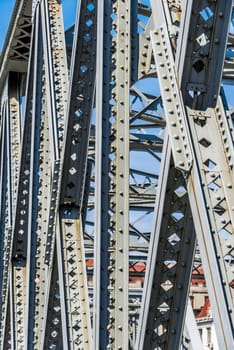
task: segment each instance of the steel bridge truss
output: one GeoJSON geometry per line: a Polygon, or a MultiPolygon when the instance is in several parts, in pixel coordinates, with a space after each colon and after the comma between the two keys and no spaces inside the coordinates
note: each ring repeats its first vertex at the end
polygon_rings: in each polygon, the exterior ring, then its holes
{"type": "Polygon", "coordinates": [[[220,89],[222,76],[231,81],[233,74],[233,61],[230,55],[234,39],[229,30],[232,8],[232,0],[167,1],[78,0],[75,26],[64,33],[62,3],[58,0],[16,0],[9,28],[0,59],[0,92],[1,96],[0,143],[0,298],[0,349],[70,349],[141,349],[174,350],[180,348],[185,327],[191,338],[190,349],[201,348],[198,332],[190,330],[195,321],[188,298],[195,251],[198,243],[209,294],[219,347],[226,350],[234,348],[234,277],[234,226],[233,127],[232,114],[220,89]]]}

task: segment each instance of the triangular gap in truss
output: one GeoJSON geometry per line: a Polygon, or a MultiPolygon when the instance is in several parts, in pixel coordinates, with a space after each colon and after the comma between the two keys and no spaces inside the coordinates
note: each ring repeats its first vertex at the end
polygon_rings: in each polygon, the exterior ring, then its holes
{"type": "Polygon", "coordinates": [[[167,347],[170,342],[176,349],[180,342],[180,332],[178,324],[182,325],[184,316],[183,308],[186,304],[186,301],[193,256],[195,237],[186,187],[185,180],[182,173],[175,168],[172,158],[167,137],[166,137],[163,153],[156,201],[154,213],[154,222],[152,228],[151,238],[148,256],[141,312],[138,329],[138,337],[136,341],[136,346],[143,346],[143,348],[154,348],[163,349],[166,344],[166,334],[168,331],[171,335],[168,340],[167,347]],[[146,291],[150,293],[150,297],[146,299],[146,291]]]}
{"type": "MultiPolygon", "coordinates": [[[[131,165],[129,183],[130,181],[130,196],[129,200],[130,220],[129,225],[130,247],[129,278],[130,322],[129,320],[131,337],[133,344],[136,336],[136,330],[139,314],[142,289],[143,285],[152,219],[152,215],[154,210],[155,198],[158,182],[158,173],[163,141],[163,136],[165,124],[164,117],[162,110],[161,99],[155,93],[155,87],[157,83],[155,78],[142,79],[140,84],[134,84],[130,99],[131,103],[130,118],[130,124],[132,122],[130,129],[130,153],[131,165]]],[[[92,312],[93,297],[92,293],[93,283],[93,270],[94,264],[93,257],[94,231],[94,172],[91,170],[91,175],[89,180],[86,179],[86,187],[85,202],[88,203],[83,218],[85,224],[84,237],[86,263],[91,311],[92,312]]],[[[93,151],[93,135],[91,134],[89,145],[89,157],[93,167],[95,162],[93,151]]],[[[115,208],[113,206],[108,212],[113,217],[115,208]]],[[[110,237],[114,233],[110,227],[108,230],[110,237]]],[[[113,161],[114,154],[110,153],[109,158],[113,161]]],[[[110,122],[116,122],[113,117],[110,122]]]]}
{"type": "MultiPolygon", "coordinates": [[[[4,11],[4,17],[2,18],[1,33],[0,47],[0,51],[2,51],[3,47],[8,43],[5,42],[4,44],[3,39],[5,39],[7,32],[9,26],[11,21],[11,17],[13,13],[14,7],[14,1],[9,1],[7,5],[7,10],[9,11],[4,11]]],[[[0,12],[3,13],[3,2],[1,2],[0,7],[0,12]]]]}
{"type": "Polygon", "coordinates": [[[208,348],[218,349],[217,344],[217,340],[212,312],[208,290],[205,277],[198,243],[197,242],[193,261],[193,265],[190,284],[188,306],[185,319],[182,343],[185,349],[190,349],[194,350],[200,349],[202,350],[205,344],[208,348]],[[191,310],[188,308],[191,307],[191,310]],[[192,314],[189,313],[192,311],[192,314]]]}
{"type": "Polygon", "coordinates": [[[62,3],[63,18],[64,26],[64,31],[66,32],[70,27],[74,25],[76,17],[77,8],[79,5],[79,0],[63,0],[62,3]]]}
{"type": "MultiPolygon", "coordinates": [[[[158,94],[157,83],[157,78],[146,75],[142,80],[136,82],[131,86],[130,93],[130,149],[129,198],[129,338],[131,344],[135,344],[139,317],[142,295],[149,243],[152,225],[155,200],[158,184],[158,178],[163,142],[163,134],[165,126],[164,116],[162,111],[161,100],[158,94]]],[[[150,60],[145,67],[141,67],[149,74],[151,67],[150,60]]],[[[141,44],[148,41],[143,37],[141,44]]]]}
{"type": "Polygon", "coordinates": [[[70,69],[72,50],[73,42],[75,26],[76,15],[79,1],[77,0],[66,0],[62,2],[62,6],[63,18],[65,37],[67,54],[68,69],[70,69]]]}
{"type": "MultiPolygon", "coordinates": [[[[89,307],[92,312],[93,300],[93,292],[92,290],[93,286],[94,264],[93,250],[94,248],[94,161],[95,163],[94,156],[90,153],[90,158],[88,159],[86,175],[85,183],[84,200],[83,198],[84,203],[82,211],[83,238],[85,259],[86,263],[86,272],[88,289],[89,297],[89,307]]],[[[90,138],[89,143],[89,148],[92,149],[92,141],[90,138]]]]}

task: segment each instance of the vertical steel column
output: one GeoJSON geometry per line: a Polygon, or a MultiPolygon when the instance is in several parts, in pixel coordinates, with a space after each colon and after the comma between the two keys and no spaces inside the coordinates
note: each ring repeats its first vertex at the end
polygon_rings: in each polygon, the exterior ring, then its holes
{"type": "MultiPolygon", "coordinates": [[[[10,258],[13,239],[13,228],[14,220],[16,212],[17,200],[17,188],[19,177],[20,150],[21,128],[21,124],[20,103],[19,99],[20,97],[20,93],[21,75],[18,73],[13,73],[13,72],[9,74],[9,81],[8,85],[9,91],[9,111],[7,131],[8,139],[8,152],[7,156],[8,160],[8,218],[9,216],[8,227],[6,233],[9,231],[8,235],[9,239],[9,244],[11,241],[11,245],[6,248],[6,253],[10,258]]],[[[14,323],[12,318],[13,314],[9,313],[9,321],[11,321],[11,339],[13,342],[14,336],[14,323]]],[[[18,335],[19,333],[23,339],[24,330],[24,326],[20,321],[17,325],[18,335]]],[[[10,312],[10,308],[16,301],[11,291],[8,295],[10,303],[9,308],[9,312],[10,312]]],[[[9,283],[12,291],[12,277],[10,272],[10,279],[9,283]]],[[[23,300],[19,300],[19,304],[20,302],[23,300]]]]}
{"type": "Polygon", "coordinates": [[[45,304],[44,294],[46,282],[45,266],[43,266],[44,245],[45,243],[48,213],[49,199],[51,163],[47,160],[50,154],[49,139],[49,125],[47,108],[46,87],[46,80],[43,50],[42,15],[41,7],[39,3],[36,9],[34,18],[36,29],[35,46],[39,49],[35,53],[34,70],[32,78],[34,82],[34,95],[32,101],[32,118],[31,141],[29,174],[29,202],[27,210],[29,218],[28,227],[28,247],[26,267],[27,267],[27,309],[26,307],[28,325],[27,330],[27,347],[34,347],[34,349],[39,349],[42,335],[43,313],[43,308],[45,304]]]}
{"type": "Polygon", "coordinates": [[[7,120],[8,126],[8,146],[9,150],[8,159],[9,168],[8,171],[9,177],[8,179],[11,199],[8,206],[9,206],[11,213],[9,213],[10,226],[12,226],[14,215],[15,217],[15,212],[17,197],[17,189],[19,173],[20,154],[21,124],[20,101],[19,102],[20,96],[21,74],[19,73],[10,72],[8,80],[9,98],[8,116],[7,120]]]}
{"type": "Polygon", "coordinates": [[[61,308],[59,298],[58,282],[57,261],[54,259],[54,268],[51,261],[49,265],[45,260],[49,250],[53,261],[54,248],[54,244],[48,245],[48,238],[54,240],[55,236],[54,227],[56,220],[56,199],[58,202],[59,190],[59,176],[61,156],[64,138],[65,110],[66,110],[68,83],[68,74],[67,70],[65,42],[63,27],[62,8],[60,3],[54,0],[40,2],[41,14],[41,24],[43,47],[43,53],[45,72],[46,111],[47,127],[48,136],[46,138],[49,143],[45,149],[48,154],[45,154],[45,159],[50,160],[49,183],[50,188],[45,188],[45,194],[41,192],[43,197],[48,199],[48,203],[43,205],[48,208],[44,222],[43,249],[39,252],[41,269],[40,272],[41,278],[44,282],[43,289],[39,289],[40,301],[36,313],[40,315],[38,339],[37,346],[41,349],[51,346],[61,346],[62,340],[62,332],[58,332],[58,326],[62,328],[61,317],[61,308]],[[47,318],[52,316],[52,314],[47,314],[53,310],[54,312],[50,325],[47,324],[47,318]],[[45,339],[54,339],[50,344],[44,344],[45,339]],[[51,302],[56,311],[48,304],[51,302]],[[51,299],[57,299],[55,305],[51,299]],[[51,330],[48,333],[47,329],[51,330]]]}
{"type": "Polygon", "coordinates": [[[24,131],[21,150],[21,156],[18,190],[16,212],[16,216],[14,224],[14,238],[12,254],[11,290],[12,306],[12,325],[13,323],[12,343],[16,348],[23,349],[27,346],[26,333],[27,335],[27,312],[26,308],[27,302],[27,294],[29,285],[26,282],[26,265],[27,257],[28,231],[30,223],[30,218],[28,214],[28,211],[30,207],[30,170],[31,148],[31,140],[32,136],[31,132],[33,116],[35,116],[36,111],[32,106],[32,100],[36,100],[37,90],[41,91],[41,86],[35,78],[38,66],[38,60],[40,57],[40,46],[37,41],[37,31],[38,27],[34,27],[32,38],[32,45],[30,57],[29,73],[27,86],[28,90],[26,100],[24,127],[24,131]]]}
{"type": "MultiPolygon", "coordinates": [[[[38,34],[41,45],[41,66],[36,73],[42,80],[41,93],[36,96],[37,100],[34,100],[37,110],[37,114],[33,122],[35,133],[32,139],[31,182],[31,201],[32,220],[31,229],[32,234],[30,252],[30,259],[28,256],[28,277],[30,281],[29,304],[29,321],[28,346],[34,345],[35,350],[44,348],[44,340],[46,329],[47,312],[49,297],[51,286],[51,275],[52,271],[51,266],[45,263],[45,255],[48,248],[46,245],[48,239],[48,235],[51,234],[50,225],[51,215],[56,221],[55,208],[56,195],[58,198],[58,181],[60,160],[63,144],[65,111],[67,99],[67,89],[68,79],[61,4],[55,0],[49,1],[41,1],[37,6],[35,11],[39,13],[35,20],[38,26],[38,34]]],[[[63,334],[58,334],[51,326],[50,333],[57,343],[61,345],[61,339],[57,339],[63,334]]],[[[56,288],[52,287],[52,293],[56,295],[56,288]]],[[[59,318],[53,318],[55,324],[59,318]]],[[[53,247],[51,247],[53,255],[53,247]]]]}
{"type": "MultiPolygon", "coordinates": [[[[57,268],[53,267],[55,274],[58,274],[61,303],[61,319],[63,330],[63,348],[74,349],[78,347],[89,349],[92,343],[91,334],[91,324],[87,289],[86,266],[85,261],[81,212],[83,205],[83,196],[87,163],[89,138],[92,112],[95,81],[96,43],[96,21],[97,11],[96,2],[84,1],[79,2],[73,43],[71,71],[71,84],[68,99],[67,118],[65,126],[65,145],[62,154],[62,163],[59,178],[61,193],[55,193],[56,198],[54,209],[50,213],[50,223],[47,237],[45,263],[51,265],[53,257],[53,248],[55,244],[55,230],[56,228],[57,268]],[[58,219],[56,227],[56,217],[58,213],[58,219]]],[[[56,317],[56,310],[49,305],[53,313],[47,316],[47,325],[57,332],[53,324],[56,317]]],[[[56,342],[50,337],[46,337],[45,344],[52,346],[56,342]]],[[[55,300],[52,296],[53,291],[51,289],[50,298],[50,303],[54,304],[55,300]]],[[[54,278],[51,283],[58,283],[54,278]]]]}
{"type": "Polygon", "coordinates": [[[67,81],[67,74],[63,27],[61,19],[61,5],[55,1],[34,3],[34,31],[32,36],[30,61],[25,113],[24,133],[22,145],[20,178],[18,192],[18,203],[16,213],[13,253],[12,294],[14,308],[15,342],[17,348],[33,347],[37,349],[42,348],[45,329],[45,320],[47,308],[48,291],[51,272],[44,263],[44,252],[47,235],[50,202],[51,182],[55,182],[54,175],[51,181],[51,171],[54,172],[54,162],[56,166],[63,140],[64,110],[66,101],[67,81]],[[22,324],[26,325],[28,321],[28,327],[22,327],[22,324]],[[46,21],[50,22],[49,28],[46,21]]]}
{"type": "MultiPolygon", "coordinates": [[[[1,156],[1,194],[1,233],[2,231],[1,244],[2,257],[1,262],[1,275],[0,279],[2,288],[1,293],[1,316],[2,314],[1,326],[3,334],[4,323],[3,318],[10,320],[10,314],[6,316],[6,312],[10,312],[10,307],[6,305],[10,302],[9,295],[9,281],[10,259],[12,244],[12,232],[13,220],[15,215],[16,199],[16,189],[19,172],[20,138],[20,118],[19,95],[20,83],[21,79],[20,74],[14,73],[9,73],[5,88],[5,92],[3,95],[2,116],[1,131],[2,135],[1,156]]],[[[5,333],[5,337],[10,336],[5,333]]]]}
{"type": "Polygon", "coordinates": [[[138,14],[138,2],[136,1],[132,1],[131,4],[131,22],[130,33],[129,33],[131,37],[130,39],[131,47],[131,84],[132,84],[138,80],[138,66],[139,46],[138,23],[137,12],[138,14]]]}
{"type": "Polygon", "coordinates": [[[97,147],[96,160],[96,216],[95,261],[96,266],[95,277],[94,332],[95,340],[94,347],[101,349],[128,349],[128,271],[129,267],[128,260],[129,209],[129,115],[130,53],[130,31],[131,1],[113,1],[99,1],[98,19],[97,98],[96,102],[97,108],[96,143],[97,147]]]}
{"type": "Polygon", "coordinates": [[[9,231],[10,226],[8,214],[8,208],[7,204],[9,192],[8,183],[7,179],[9,175],[8,173],[7,158],[7,138],[7,120],[9,116],[8,109],[8,80],[6,83],[5,90],[3,96],[3,102],[1,106],[1,149],[0,153],[1,165],[1,186],[0,213],[1,217],[0,221],[1,233],[0,243],[1,253],[1,260],[0,264],[1,268],[0,282],[1,290],[1,300],[0,309],[1,313],[0,326],[0,348],[3,349],[4,341],[8,341],[10,335],[6,333],[9,332],[9,325],[7,325],[7,317],[9,321],[9,317],[9,291],[9,256],[11,248],[11,237],[12,233],[10,229],[9,231]]]}

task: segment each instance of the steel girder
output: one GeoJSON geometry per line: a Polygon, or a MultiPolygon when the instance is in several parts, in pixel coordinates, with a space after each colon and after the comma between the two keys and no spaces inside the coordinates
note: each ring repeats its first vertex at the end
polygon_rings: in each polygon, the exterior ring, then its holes
{"type": "Polygon", "coordinates": [[[130,39],[131,3],[116,3],[99,1],[99,9],[97,79],[97,104],[96,169],[96,203],[97,207],[95,237],[96,242],[95,253],[96,263],[94,313],[94,340],[95,348],[104,349],[115,348],[124,349],[128,348],[128,296],[129,244],[128,240],[129,222],[129,193],[129,109],[130,71],[130,54],[131,50],[130,39]]]}
{"type": "Polygon", "coordinates": [[[157,199],[155,207],[155,221],[149,251],[147,264],[149,266],[146,274],[145,281],[141,317],[138,330],[138,337],[136,345],[136,349],[178,349],[180,345],[182,332],[178,331],[183,328],[184,319],[187,301],[195,244],[195,235],[192,218],[186,186],[186,180],[182,172],[175,169],[171,154],[171,147],[168,138],[164,143],[164,147],[163,160],[161,164],[161,175],[159,182],[157,193],[157,199]]]}
{"type": "Polygon", "coordinates": [[[10,262],[10,258],[12,246],[12,237],[13,225],[16,208],[16,195],[17,181],[19,177],[19,160],[20,150],[21,128],[21,118],[19,98],[20,94],[21,79],[21,75],[16,73],[10,73],[8,77],[8,82],[5,87],[2,101],[1,136],[1,194],[1,232],[5,232],[1,236],[1,319],[1,343],[4,338],[4,332],[8,333],[10,329],[10,310],[9,306],[10,298],[9,294],[10,274],[11,265],[10,262]]]}
{"type": "MultiPolygon", "coordinates": [[[[186,107],[186,84],[194,74],[185,77],[184,65],[191,66],[194,62],[190,41],[185,55],[174,64],[174,52],[184,52],[177,43],[181,11],[180,1],[163,1],[164,27],[149,36],[154,26],[149,3],[125,1],[79,1],[74,37],[69,83],[60,0],[16,2],[9,33],[1,58],[0,84],[1,96],[1,240],[1,330],[0,343],[2,349],[42,349],[139,348],[146,344],[144,348],[179,348],[184,321],[195,240],[189,204],[200,246],[216,322],[221,330],[222,321],[227,324],[227,335],[219,331],[220,344],[225,348],[222,341],[231,344],[232,317],[230,312],[233,306],[231,265],[233,257],[232,226],[232,131],[220,99],[216,110],[194,111],[186,107]],[[135,340],[143,288],[132,288],[139,261],[142,265],[141,282],[147,269],[140,322],[138,341],[135,340]],[[146,82],[144,88],[136,81],[140,78],[155,77],[156,69],[160,81],[162,97],[143,90],[151,81],[146,82]],[[158,188],[158,175],[165,124],[162,100],[166,114],[170,143],[162,158],[162,169],[158,188]],[[20,116],[25,85],[25,72],[28,63],[28,72],[26,88],[25,117],[20,116]],[[150,236],[149,220],[155,210],[155,228],[150,236]],[[94,293],[86,281],[95,277],[94,293]],[[93,101],[96,75],[96,105],[93,101]],[[96,117],[96,127],[91,127],[92,118],[96,117]],[[209,268],[211,263],[214,268],[214,279],[209,268]],[[145,261],[150,243],[148,266],[145,261]],[[194,180],[198,191],[194,191],[191,185],[194,180]],[[201,207],[205,213],[199,222],[201,207]],[[182,75],[178,85],[177,71],[182,75]],[[160,46],[160,59],[156,54],[160,46]],[[154,205],[156,189],[158,198],[154,205]]],[[[197,40],[196,29],[204,24],[217,23],[216,34],[222,33],[220,27],[228,21],[230,3],[226,4],[221,17],[219,8],[223,3],[200,1],[195,18],[200,24],[191,20],[189,30],[197,40]]],[[[210,25],[199,44],[203,45],[205,39],[210,53],[214,43],[210,25]]],[[[181,38],[188,38],[188,25],[182,19],[181,38]]],[[[211,98],[202,91],[203,102],[197,105],[202,109],[211,98]]],[[[215,90],[219,88],[220,79],[217,74],[215,90]]],[[[222,67],[223,52],[222,48],[219,61],[222,67]]],[[[194,14],[193,10],[185,20],[190,20],[194,14]]],[[[206,56],[201,61],[206,65],[206,56]]]]}
{"type": "Polygon", "coordinates": [[[180,31],[177,56],[178,77],[184,103],[192,109],[206,110],[208,106],[215,108],[219,92],[222,74],[221,74],[224,62],[225,52],[227,42],[228,28],[230,23],[232,4],[232,0],[226,1],[207,1],[204,0],[200,1],[184,2],[182,6],[182,21],[180,31]]]}
{"type": "MultiPolygon", "coordinates": [[[[179,114],[175,116],[176,108],[168,109],[168,104],[175,103],[178,107],[179,91],[180,87],[174,77],[173,56],[167,33],[164,29],[165,17],[164,8],[159,3],[158,8],[158,28],[153,37],[153,45],[161,87],[162,95],[166,110],[167,125],[169,129],[172,148],[176,167],[181,168],[181,161],[177,159],[177,153],[182,153],[186,161],[190,154],[187,150],[177,146],[184,143],[186,147],[190,146],[193,164],[190,163],[187,186],[190,203],[204,267],[209,293],[213,307],[213,313],[220,346],[227,349],[233,346],[233,319],[231,315],[233,306],[233,293],[232,289],[233,273],[228,265],[232,259],[233,242],[232,203],[226,188],[233,189],[232,167],[233,145],[232,138],[221,99],[217,100],[217,94],[212,94],[212,100],[206,96],[206,91],[200,91],[200,95],[194,95],[194,103],[193,108],[204,108],[204,106],[196,103],[201,98],[207,99],[205,103],[205,112],[188,108],[192,105],[183,95],[182,102],[184,107],[179,109],[179,114]],[[171,84],[170,90],[174,90],[174,97],[167,96],[167,84],[171,84]],[[219,187],[223,190],[222,194],[215,197],[213,192],[219,192],[219,187]],[[215,95],[217,107],[213,109],[214,101],[215,95]],[[222,182],[216,187],[216,180],[222,182]],[[184,135],[176,130],[177,126],[184,135]],[[167,71],[164,67],[169,62],[167,71]],[[228,328],[222,328],[225,323],[228,328]],[[219,131],[222,124],[222,133],[219,131]],[[217,217],[217,212],[221,219],[217,217]]],[[[214,17],[214,9],[209,11],[205,4],[201,4],[199,15],[204,20],[203,10],[210,12],[210,17],[214,17]]],[[[216,69],[216,78],[221,79],[223,55],[220,60],[219,70],[216,69]]],[[[208,62],[206,68],[206,75],[212,74],[214,66],[208,62]]],[[[178,59],[178,71],[187,72],[183,63],[178,59]]],[[[195,36],[200,35],[199,26],[188,29],[191,31],[195,30],[195,36]]],[[[223,31],[227,32],[228,23],[224,17],[223,22],[223,31]]],[[[220,21],[215,21],[213,31],[219,30],[220,21]]],[[[177,58],[181,53],[181,41],[177,47],[177,58]]],[[[193,83],[199,82],[200,76],[193,77],[193,83]]],[[[225,16],[229,17],[231,5],[230,3],[225,16]]],[[[186,31],[187,27],[182,25],[181,32],[186,31]]],[[[216,45],[220,43],[213,36],[216,45]]],[[[210,38],[209,46],[214,45],[210,38]]],[[[189,56],[189,50],[185,55],[189,56]]]]}

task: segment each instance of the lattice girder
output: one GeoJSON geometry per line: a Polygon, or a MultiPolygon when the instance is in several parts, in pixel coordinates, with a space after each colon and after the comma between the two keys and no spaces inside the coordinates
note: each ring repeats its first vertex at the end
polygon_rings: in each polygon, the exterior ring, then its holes
{"type": "MultiPolygon", "coordinates": [[[[219,344],[222,349],[233,348],[233,260],[233,206],[233,167],[234,163],[232,113],[225,110],[223,100],[218,99],[232,0],[167,1],[81,0],[77,2],[76,24],[69,29],[69,47],[67,52],[63,25],[62,4],[61,0],[16,0],[9,29],[0,59],[1,116],[0,121],[0,299],[0,349],[142,349],[176,349],[181,346],[186,309],[196,232],[200,247],[219,344]],[[150,227],[153,214],[155,215],[152,233],[150,227]]],[[[234,39],[229,35],[229,49],[234,39]]]]}

